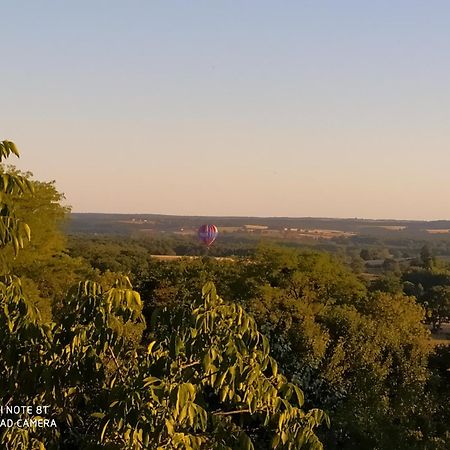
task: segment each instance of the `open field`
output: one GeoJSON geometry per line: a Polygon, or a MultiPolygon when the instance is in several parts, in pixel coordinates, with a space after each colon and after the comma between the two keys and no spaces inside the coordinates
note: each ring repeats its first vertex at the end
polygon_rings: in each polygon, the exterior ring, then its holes
{"type": "Polygon", "coordinates": [[[355,232],[338,230],[318,229],[301,229],[296,235],[296,236],[309,238],[314,239],[329,239],[355,236],[358,234],[355,232]]]}
{"type": "Polygon", "coordinates": [[[408,227],[401,225],[392,225],[390,226],[379,226],[377,227],[392,231],[401,231],[406,229],[408,227]]]}

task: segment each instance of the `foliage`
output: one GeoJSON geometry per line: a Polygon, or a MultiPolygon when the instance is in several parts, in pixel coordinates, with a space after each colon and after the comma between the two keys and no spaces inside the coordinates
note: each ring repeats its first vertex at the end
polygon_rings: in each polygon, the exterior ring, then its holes
{"type": "Polygon", "coordinates": [[[25,234],[33,230],[33,239],[17,239],[21,252],[12,246],[4,246],[0,251],[0,258],[2,262],[2,268],[5,273],[13,273],[22,279],[22,288],[26,294],[40,309],[44,320],[50,322],[53,303],[64,296],[70,286],[89,275],[93,276],[93,271],[83,259],[70,257],[66,251],[66,238],[62,232],[61,227],[69,210],[60,204],[65,197],[56,190],[54,182],[40,182],[32,179],[32,174],[28,172],[24,173],[11,166],[5,167],[0,166],[0,176],[4,180],[8,180],[8,187],[3,194],[3,201],[10,209],[13,205],[15,219],[18,224],[22,224],[25,234]],[[12,180],[20,180],[19,186],[25,189],[14,189],[12,180]]]}
{"type": "Polygon", "coordinates": [[[450,286],[443,286],[439,285],[431,288],[425,292],[423,296],[424,304],[427,310],[427,318],[433,329],[435,331],[439,330],[444,322],[450,321],[450,286]]]}
{"type": "Polygon", "coordinates": [[[123,376],[129,382],[112,390],[111,395],[113,402],[104,414],[105,440],[121,442],[131,448],[139,448],[139,440],[147,448],[226,449],[281,448],[322,448],[312,430],[326,418],[323,412],[313,409],[306,413],[300,409],[303,403],[303,394],[297,386],[288,382],[278,371],[276,361],[269,356],[269,345],[267,339],[259,333],[255,321],[236,305],[228,305],[216,295],[214,284],[204,285],[202,299],[187,310],[183,308],[176,313],[166,310],[155,310],[152,319],[154,340],[149,344],[146,357],[140,358],[130,374],[123,376]]]}
{"type": "Polygon", "coordinates": [[[434,331],[438,331],[441,327],[442,323],[450,320],[450,271],[444,268],[433,267],[428,269],[418,268],[413,268],[403,274],[402,278],[404,282],[405,292],[416,296],[418,302],[422,304],[426,311],[426,320],[432,327],[434,331]]]}
{"type": "Polygon", "coordinates": [[[309,401],[329,411],[333,418],[331,431],[324,436],[328,448],[422,448],[428,437],[413,435],[419,424],[414,419],[418,414],[417,405],[424,405],[426,383],[428,378],[427,359],[430,352],[428,333],[422,323],[424,313],[414,300],[401,294],[367,293],[362,285],[338,263],[320,255],[294,254],[280,250],[261,255],[262,263],[259,268],[255,265],[254,270],[261,273],[258,281],[259,291],[250,304],[250,310],[270,340],[275,357],[288,376],[303,388],[309,401]]]}
{"type": "Polygon", "coordinates": [[[82,283],[70,292],[65,304],[61,322],[48,327],[38,324],[36,311],[27,303],[17,284],[4,285],[2,298],[4,330],[9,330],[4,337],[0,360],[7,370],[1,375],[1,397],[13,404],[48,404],[59,428],[29,430],[13,428],[4,431],[1,442],[15,448],[39,442],[49,449],[71,444],[81,447],[93,442],[112,448],[158,448],[213,449],[254,448],[252,441],[257,439],[262,428],[266,437],[272,434],[272,448],[323,448],[312,430],[327,418],[321,410],[302,411],[303,394],[297,386],[290,383],[278,372],[275,360],[270,357],[268,341],[258,332],[255,322],[239,306],[226,304],[216,295],[213,284],[205,285],[202,302],[178,323],[169,313],[165,322],[163,313],[155,317],[155,337],[165,337],[153,341],[144,349],[134,347],[122,337],[123,323],[142,320],[140,295],[131,290],[127,280],[122,280],[105,293],[97,283],[82,283]],[[20,308],[28,312],[24,317],[20,313],[20,308]]]}
{"type": "MultiPolygon", "coordinates": [[[[0,275],[7,273],[6,263],[9,258],[4,254],[9,252],[9,243],[13,250],[13,256],[17,255],[20,248],[24,248],[24,242],[30,239],[31,231],[28,225],[17,217],[15,205],[12,200],[16,196],[21,196],[27,191],[32,191],[32,187],[29,181],[25,177],[15,174],[0,172],[0,259],[2,267],[2,272],[0,275]]],[[[16,146],[10,141],[0,141],[0,163],[12,154],[19,156],[16,146]]]]}
{"type": "MultiPolygon", "coordinates": [[[[55,421],[55,427],[0,427],[0,443],[11,450],[27,448],[54,449],[58,448],[175,449],[276,449],[323,448],[314,430],[323,422],[329,423],[327,415],[319,409],[303,410],[303,392],[280,373],[277,363],[270,355],[269,341],[258,330],[256,323],[239,305],[226,303],[217,295],[213,283],[205,284],[200,300],[174,309],[155,309],[147,335],[154,339],[141,346],[138,339],[129,339],[126,327],[145,323],[142,313],[143,303],[127,277],[119,277],[111,288],[105,290],[100,283],[88,281],[79,283],[70,289],[52,323],[43,324],[38,310],[26,297],[19,278],[5,273],[0,284],[0,396],[3,405],[49,406],[48,417],[55,421]]],[[[29,238],[29,228],[15,217],[15,196],[6,197],[2,194],[24,195],[24,187],[30,185],[26,178],[16,174],[3,176],[1,207],[4,230],[0,237],[0,243],[5,251],[12,245],[16,254],[24,245],[23,233],[29,238]]],[[[12,143],[2,143],[2,156],[17,152],[12,143]]],[[[10,270],[10,266],[5,263],[2,270],[10,270]]]]}
{"type": "Polygon", "coordinates": [[[177,310],[180,305],[188,306],[195,298],[196,289],[207,279],[213,279],[229,297],[237,299],[256,319],[262,332],[268,337],[274,357],[289,379],[301,386],[305,394],[307,407],[318,406],[328,411],[333,419],[331,430],[323,435],[328,448],[406,448],[421,448],[429,444],[434,437],[433,424],[425,425],[433,408],[427,393],[429,376],[427,360],[431,350],[428,332],[422,324],[424,312],[413,298],[402,295],[402,283],[393,274],[371,287],[372,292],[368,292],[364,284],[335,258],[317,252],[300,252],[293,249],[262,246],[254,259],[236,262],[214,260],[209,258],[168,262],[150,261],[150,276],[139,282],[140,291],[153,301],[143,310],[149,320],[156,306],[167,308],[168,312],[177,310]]]}

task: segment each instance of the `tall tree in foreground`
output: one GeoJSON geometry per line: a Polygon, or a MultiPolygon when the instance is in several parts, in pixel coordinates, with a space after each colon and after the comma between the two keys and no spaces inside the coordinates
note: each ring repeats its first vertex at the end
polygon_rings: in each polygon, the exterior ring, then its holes
{"type": "MultiPolygon", "coordinates": [[[[93,272],[89,265],[80,258],[75,258],[68,255],[66,249],[66,238],[62,230],[62,224],[66,219],[70,209],[61,205],[65,197],[55,188],[55,182],[43,182],[33,179],[31,172],[23,172],[10,165],[6,166],[0,163],[0,177],[7,186],[2,197],[2,204],[14,209],[14,220],[18,223],[27,223],[29,228],[33,230],[33,240],[23,239],[21,250],[18,254],[12,246],[7,246],[0,249],[0,255],[3,271],[11,272],[20,277],[23,290],[31,301],[39,308],[44,321],[51,321],[52,307],[56,301],[61,300],[71,285],[84,279],[93,272]]],[[[2,144],[17,151],[12,143],[7,141],[2,144]]]]}

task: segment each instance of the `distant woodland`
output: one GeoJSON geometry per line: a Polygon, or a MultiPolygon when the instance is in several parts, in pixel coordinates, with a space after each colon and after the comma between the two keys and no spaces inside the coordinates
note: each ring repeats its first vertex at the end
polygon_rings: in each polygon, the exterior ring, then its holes
{"type": "MultiPolygon", "coordinates": [[[[49,405],[46,418],[54,420],[55,426],[33,425],[19,428],[15,413],[0,413],[0,443],[6,449],[149,449],[224,450],[307,449],[402,450],[450,448],[450,239],[450,222],[417,222],[268,218],[211,218],[141,215],[71,214],[53,183],[41,182],[9,165],[0,167],[0,405],[49,405]],[[217,223],[220,235],[209,251],[197,241],[195,230],[201,223],[217,223]],[[181,257],[164,259],[161,254],[181,257]],[[341,232],[330,235],[322,230],[341,232]]],[[[0,142],[0,162],[12,162],[18,151],[12,142],[0,142]]]]}

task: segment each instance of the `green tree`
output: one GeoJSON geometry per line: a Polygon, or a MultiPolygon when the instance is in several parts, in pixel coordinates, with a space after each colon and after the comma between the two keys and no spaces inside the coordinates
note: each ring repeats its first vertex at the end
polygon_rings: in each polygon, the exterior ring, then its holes
{"type": "MultiPolygon", "coordinates": [[[[0,172],[0,258],[2,274],[8,273],[10,269],[8,262],[12,257],[17,256],[19,249],[23,248],[26,240],[30,240],[31,231],[29,226],[17,216],[16,206],[14,202],[14,197],[23,195],[28,191],[32,191],[31,183],[24,177],[13,173],[6,173],[0,172]]],[[[0,141],[0,164],[12,154],[19,156],[16,146],[10,141],[0,141]]]]}
{"type": "Polygon", "coordinates": [[[420,252],[420,256],[422,264],[425,269],[431,269],[433,266],[434,260],[430,249],[428,245],[424,245],[421,250],[420,252]]]}
{"type": "Polygon", "coordinates": [[[404,273],[402,277],[404,281],[404,289],[406,293],[415,295],[419,303],[421,303],[426,310],[426,322],[432,325],[434,331],[438,331],[443,322],[450,320],[450,293],[450,271],[445,268],[439,268],[435,266],[429,269],[419,268],[414,268],[404,273]]]}
{"type": "Polygon", "coordinates": [[[427,313],[427,319],[434,331],[438,331],[441,327],[443,323],[450,320],[450,286],[442,286],[438,285],[433,287],[426,292],[423,298],[427,313]]]}
{"type": "Polygon", "coordinates": [[[428,378],[427,360],[431,350],[427,329],[423,326],[424,310],[411,298],[406,297],[396,288],[392,293],[380,292],[368,293],[358,279],[337,261],[327,256],[277,249],[273,251],[265,250],[251,267],[255,274],[255,295],[248,308],[270,341],[274,356],[288,377],[302,387],[308,400],[329,412],[333,418],[331,430],[324,437],[327,448],[367,449],[422,448],[430,444],[429,437],[415,433],[422,428],[421,420],[427,416],[425,391],[428,378]],[[424,407],[420,415],[417,411],[418,404],[424,407]]]}
{"type": "Polygon", "coordinates": [[[70,286],[88,276],[92,276],[93,272],[87,263],[80,258],[73,258],[68,255],[66,249],[66,238],[63,233],[62,226],[69,211],[68,207],[60,206],[65,197],[55,189],[55,182],[42,182],[34,180],[29,172],[24,173],[11,166],[7,167],[0,165],[0,176],[6,179],[16,179],[21,180],[26,189],[22,191],[16,189],[5,192],[3,198],[5,203],[9,205],[14,204],[14,214],[19,223],[28,223],[29,229],[33,229],[33,239],[23,241],[23,247],[19,253],[14,254],[14,248],[4,247],[0,252],[4,270],[13,273],[21,278],[22,288],[26,294],[39,308],[45,321],[50,321],[53,303],[64,296],[70,286]]]}

